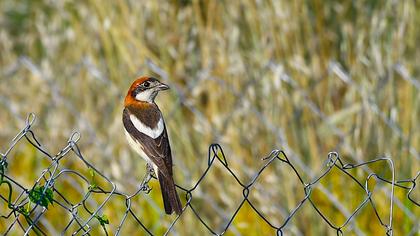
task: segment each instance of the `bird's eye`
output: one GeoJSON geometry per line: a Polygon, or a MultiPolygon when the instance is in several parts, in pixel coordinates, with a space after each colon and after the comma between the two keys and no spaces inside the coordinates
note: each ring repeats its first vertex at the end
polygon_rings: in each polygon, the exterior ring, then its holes
{"type": "Polygon", "coordinates": [[[150,82],[146,81],[143,83],[144,88],[145,86],[147,89],[150,85],[150,82]]]}

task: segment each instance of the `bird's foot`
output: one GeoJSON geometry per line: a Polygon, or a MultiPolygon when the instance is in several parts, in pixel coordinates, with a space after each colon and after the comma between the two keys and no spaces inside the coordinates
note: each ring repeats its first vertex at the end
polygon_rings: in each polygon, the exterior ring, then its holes
{"type": "Polygon", "coordinates": [[[141,189],[143,191],[147,194],[150,193],[150,192],[152,189],[148,184],[152,177],[154,172],[153,166],[149,163],[147,163],[146,166],[146,174],[142,182],[141,189]]]}
{"type": "Polygon", "coordinates": [[[146,167],[147,173],[152,174],[154,172],[153,167],[153,165],[148,162],[147,164],[146,162],[146,167]]]}
{"type": "Polygon", "coordinates": [[[146,193],[147,194],[149,194],[151,191],[152,189],[146,182],[143,186],[142,184],[141,191],[142,191],[146,193]]]}
{"type": "Polygon", "coordinates": [[[146,173],[145,178],[143,180],[140,189],[141,187],[141,191],[143,191],[147,194],[150,193],[150,192],[152,189],[148,184],[151,178],[151,175],[148,173],[146,173]]]}
{"type": "Polygon", "coordinates": [[[146,164],[146,168],[147,174],[148,174],[152,176],[153,176],[154,172],[154,169],[152,164],[148,163],[146,164]]]}

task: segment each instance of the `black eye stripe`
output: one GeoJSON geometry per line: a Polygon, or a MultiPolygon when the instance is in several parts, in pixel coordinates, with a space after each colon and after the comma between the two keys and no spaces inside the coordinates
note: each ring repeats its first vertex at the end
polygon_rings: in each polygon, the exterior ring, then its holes
{"type": "Polygon", "coordinates": [[[150,88],[151,88],[152,83],[159,82],[156,78],[152,77],[149,78],[149,79],[138,85],[137,86],[131,93],[132,97],[136,97],[137,94],[150,88]]]}
{"type": "Polygon", "coordinates": [[[132,92],[132,96],[135,97],[136,97],[137,94],[150,88],[151,84],[151,82],[156,81],[154,80],[158,81],[157,80],[153,78],[151,79],[150,79],[146,81],[145,81],[137,86],[132,92]]]}

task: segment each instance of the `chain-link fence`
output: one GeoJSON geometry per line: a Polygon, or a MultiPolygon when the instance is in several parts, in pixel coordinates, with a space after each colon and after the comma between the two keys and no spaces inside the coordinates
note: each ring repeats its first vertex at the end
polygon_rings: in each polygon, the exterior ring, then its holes
{"type": "MultiPolygon", "coordinates": [[[[240,210],[246,204],[279,235],[282,235],[289,222],[301,209],[305,202],[309,203],[317,214],[319,222],[327,225],[336,231],[338,235],[342,235],[344,230],[357,216],[360,211],[369,206],[374,210],[376,218],[383,227],[387,235],[393,235],[393,225],[402,223],[393,221],[393,210],[395,202],[394,190],[398,188],[406,191],[407,200],[411,201],[416,207],[420,206],[419,202],[411,195],[415,191],[420,172],[411,179],[399,180],[395,178],[396,172],[392,158],[382,158],[360,163],[345,163],[337,152],[328,153],[324,170],[316,175],[312,180],[306,181],[295,167],[295,163],[287,157],[287,153],[282,150],[274,150],[264,159],[265,163],[248,183],[244,183],[230,167],[229,160],[225,155],[220,145],[214,143],[209,147],[207,168],[195,184],[189,188],[178,185],[178,190],[185,203],[182,215],[176,217],[166,230],[165,235],[172,232],[180,217],[189,209],[207,230],[209,234],[221,235],[226,233],[240,210]],[[269,165],[284,165],[291,169],[294,176],[289,178],[298,178],[305,195],[293,209],[288,213],[281,224],[275,224],[261,212],[249,197],[260,177],[269,165]],[[195,192],[216,162],[222,164],[224,171],[233,177],[242,190],[242,197],[233,214],[226,216],[226,221],[222,229],[216,229],[209,225],[200,214],[200,210],[191,201],[196,197],[195,192]],[[339,225],[335,224],[331,218],[322,212],[312,197],[312,190],[334,169],[339,170],[341,174],[349,176],[351,181],[363,190],[364,195],[361,201],[353,211],[347,213],[344,223],[339,225]],[[385,178],[373,172],[362,182],[350,171],[354,169],[364,168],[377,162],[387,162],[391,173],[391,178],[385,178]],[[385,210],[389,212],[389,217],[383,217],[384,208],[378,207],[373,197],[372,179],[387,184],[389,191],[389,203],[385,210]]],[[[54,235],[58,233],[65,235],[90,235],[95,228],[101,228],[104,235],[112,234],[119,235],[121,230],[125,226],[128,216],[133,218],[142,234],[155,235],[133,209],[132,198],[148,194],[151,190],[148,185],[150,178],[145,178],[134,195],[121,192],[111,180],[92,165],[82,154],[77,143],[80,137],[79,133],[73,133],[65,146],[55,155],[44,149],[33,131],[32,126],[36,115],[30,114],[27,119],[25,127],[13,138],[11,144],[1,156],[0,169],[0,198],[7,207],[0,215],[0,220],[3,225],[8,224],[2,234],[9,235],[24,233],[24,235],[54,235]],[[8,171],[8,164],[17,161],[15,156],[11,154],[16,145],[27,140],[47,162],[43,163],[47,166],[34,180],[32,187],[26,187],[18,181],[19,176],[9,176],[8,171]],[[84,182],[87,187],[79,190],[81,195],[80,200],[76,201],[60,188],[55,186],[70,175],[76,177],[79,181],[84,182]],[[109,201],[115,201],[114,196],[119,196],[125,205],[125,210],[118,222],[110,222],[107,216],[102,213],[102,209],[109,201]],[[60,207],[66,216],[61,219],[66,221],[64,228],[58,228],[50,223],[51,219],[47,212],[60,207]],[[83,163],[83,168],[74,169],[62,164],[64,158],[71,158],[70,153],[74,153],[76,158],[83,163]],[[101,201],[92,195],[102,195],[101,201]]],[[[410,230],[409,235],[415,235],[419,230],[418,223],[410,230]]]]}
{"type": "MultiPolygon", "coordinates": [[[[228,235],[250,235],[275,234],[287,222],[281,231],[286,235],[334,235],[338,232],[358,236],[391,233],[386,225],[392,226],[394,235],[418,235],[420,190],[414,186],[420,165],[420,124],[418,120],[420,112],[418,49],[418,4],[414,1],[389,1],[379,4],[369,0],[320,3],[316,1],[123,1],[22,1],[2,0],[0,7],[0,151],[5,151],[10,140],[21,127],[29,110],[39,117],[35,131],[31,128],[3,159],[2,178],[0,209],[0,230],[0,234],[17,235],[31,227],[29,234],[106,234],[147,234],[146,228],[155,235],[162,235],[170,228],[171,235],[196,235],[211,231],[228,235]],[[134,78],[140,75],[152,75],[170,85],[172,89],[157,97],[157,102],[165,117],[174,157],[175,182],[188,189],[197,186],[191,194],[179,189],[183,203],[189,205],[172,226],[175,217],[163,214],[159,189],[144,195],[148,188],[139,188],[145,165],[128,147],[122,131],[121,114],[124,94],[134,78]],[[206,156],[209,143],[219,143],[227,155],[228,167],[242,183],[249,183],[267,160],[260,158],[274,149],[282,149],[295,168],[275,158],[249,187],[239,184],[226,168],[224,158],[215,158],[204,179],[196,186],[196,182],[208,168],[206,156]],[[390,161],[369,162],[378,157],[392,157],[395,171],[388,167],[390,161]],[[65,141],[74,128],[82,134],[82,142],[74,143],[80,135],[73,135],[69,144],[65,141]],[[329,151],[341,153],[334,166],[322,164],[327,160],[334,164],[334,153],[326,158],[329,151]],[[370,163],[353,169],[340,163],[370,163]],[[78,155],[78,148],[94,168],[90,168],[78,155]],[[316,184],[302,187],[301,182],[310,183],[322,176],[316,184]],[[32,131],[43,146],[39,146],[32,135],[32,131]],[[339,232],[331,226],[343,226],[339,232]]],[[[210,156],[223,157],[220,149],[212,146],[210,156]]],[[[148,184],[157,189],[157,180],[148,184]]]]}

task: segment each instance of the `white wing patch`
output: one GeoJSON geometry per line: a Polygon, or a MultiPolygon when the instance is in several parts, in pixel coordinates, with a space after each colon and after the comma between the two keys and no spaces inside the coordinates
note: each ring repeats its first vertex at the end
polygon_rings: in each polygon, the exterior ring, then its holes
{"type": "Polygon", "coordinates": [[[130,119],[133,124],[137,130],[146,135],[154,139],[155,139],[161,135],[164,129],[164,125],[162,117],[160,118],[156,127],[154,128],[153,129],[143,123],[134,115],[130,115],[130,119]]]}

